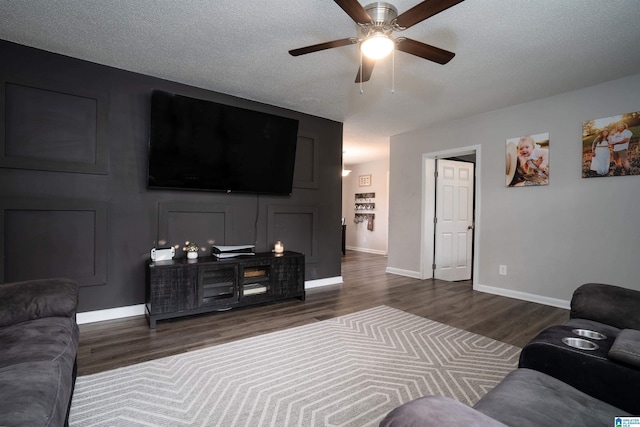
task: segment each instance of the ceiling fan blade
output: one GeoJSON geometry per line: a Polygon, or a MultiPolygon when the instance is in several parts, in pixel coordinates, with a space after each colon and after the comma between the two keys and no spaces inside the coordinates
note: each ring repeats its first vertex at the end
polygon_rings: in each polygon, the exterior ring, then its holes
{"type": "Polygon", "coordinates": [[[333,0],[357,23],[364,24],[372,21],[372,19],[368,13],[360,3],[356,0],[333,0]]]}
{"type": "Polygon", "coordinates": [[[374,67],[376,62],[375,60],[362,56],[362,65],[358,72],[357,77],[356,75],[355,83],[366,82],[370,79],[374,67]]]}
{"type": "Polygon", "coordinates": [[[425,0],[412,8],[404,12],[398,16],[395,21],[400,28],[408,28],[459,3],[465,0],[425,0]]]}
{"type": "Polygon", "coordinates": [[[293,56],[298,56],[319,51],[327,49],[339,47],[354,44],[358,41],[356,38],[346,38],[322,43],[291,50],[288,52],[293,56]]]}
{"type": "Polygon", "coordinates": [[[396,41],[396,49],[440,64],[446,64],[456,55],[452,52],[448,51],[421,42],[406,38],[398,38],[396,41]]]}

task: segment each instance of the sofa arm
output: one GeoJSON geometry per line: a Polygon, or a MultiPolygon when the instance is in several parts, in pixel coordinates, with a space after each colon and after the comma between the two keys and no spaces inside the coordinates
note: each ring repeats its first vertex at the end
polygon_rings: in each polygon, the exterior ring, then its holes
{"type": "Polygon", "coordinates": [[[387,415],[380,424],[380,427],[428,427],[457,426],[480,427],[506,427],[505,425],[494,419],[464,404],[450,398],[438,396],[428,396],[411,401],[396,408],[387,415]]]}
{"type": "Polygon", "coordinates": [[[577,288],[574,292],[571,302],[570,318],[577,318],[586,319],[602,323],[621,329],[640,329],[640,295],[640,291],[630,289],[612,285],[593,283],[588,283],[577,288]]]}
{"type": "Polygon", "coordinates": [[[6,326],[40,318],[57,316],[68,317],[75,317],[78,303],[78,284],[70,279],[44,279],[10,283],[0,285],[0,327],[6,326]]]}
{"type": "Polygon", "coordinates": [[[608,357],[618,362],[624,363],[635,369],[640,369],[640,330],[624,329],[619,333],[610,349],[608,353],[608,357]]]}

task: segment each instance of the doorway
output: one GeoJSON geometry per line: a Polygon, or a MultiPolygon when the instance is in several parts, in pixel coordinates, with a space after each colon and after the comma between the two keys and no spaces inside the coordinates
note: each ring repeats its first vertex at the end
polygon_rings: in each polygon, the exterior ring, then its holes
{"type": "MultiPolygon", "coordinates": [[[[480,231],[481,222],[479,217],[480,195],[480,146],[477,145],[448,150],[423,154],[423,187],[422,198],[421,275],[422,279],[437,278],[452,281],[463,280],[477,276],[477,237],[480,231]],[[437,212],[437,198],[450,199],[446,201],[440,200],[442,209],[442,203],[453,203],[460,195],[454,195],[455,189],[441,189],[438,196],[438,179],[436,175],[439,162],[441,169],[443,164],[447,165],[447,173],[456,175],[454,168],[457,161],[450,163],[453,159],[472,163],[475,168],[475,180],[469,189],[473,194],[466,194],[464,189],[460,194],[465,195],[467,201],[462,203],[471,203],[470,214],[455,221],[449,221],[451,212],[445,212],[445,218],[439,220],[440,224],[435,221],[438,216],[442,217],[443,212],[437,212]]],[[[440,173],[442,186],[442,169],[440,173]]],[[[453,209],[450,205],[445,209],[453,209]]]]}

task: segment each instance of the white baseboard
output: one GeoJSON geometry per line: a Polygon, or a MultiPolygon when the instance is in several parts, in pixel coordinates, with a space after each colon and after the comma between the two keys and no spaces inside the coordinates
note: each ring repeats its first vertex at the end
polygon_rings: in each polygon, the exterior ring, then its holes
{"type": "Polygon", "coordinates": [[[393,274],[404,276],[417,279],[421,279],[421,273],[419,272],[407,270],[400,269],[391,267],[387,267],[385,271],[388,273],[393,274]]]}
{"type": "Polygon", "coordinates": [[[350,246],[346,246],[345,249],[355,251],[374,254],[380,255],[387,256],[387,251],[381,250],[377,250],[373,249],[356,247],[350,246]]]}
{"type": "Polygon", "coordinates": [[[517,291],[483,285],[474,284],[473,289],[477,291],[513,298],[545,305],[566,309],[570,309],[570,301],[546,297],[538,295],[517,291]]]}
{"type": "Polygon", "coordinates": [[[92,323],[101,321],[112,320],[135,316],[144,315],[145,313],[145,304],[121,307],[78,313],[77,316],[77,324],[83,324],[92,323]]]}
{"type": "Polygon", "coordinates": [[[305,290],[338,284],[342,284],[343,280],[342,276],[337,276],[335,277],[305,281],[305,290]]]}
{"type": "MultiPolygon", "coordinates": [[[[136,305],[78,313],[77,320],[77,324],[85,324],[109,320],[113,320],[142,315],[145,315],[145,304],[136,305]]],[[[522,300],[565,309],[570,309],[570,301],[546,297],[528,293],[489,286],[484,285],[474,284],[473,289],[477,291],[518,299],[522,300]]],[[[335,285],[344,283],[341,275],[335,277],[305,281],[305,290],[335,285]]],[[[389,273],[413,278],[420,279],[420,273],[418,272],[387,267],[385,272],[389,273]]]]}
{"type": "MultiPolygon", "coordinates": [[[[109,320],[113,320],[142,315],[145,315],[145,304],[140,304],[138,305],[121,307],[78,313],[77,316],[77,322],[79,325],[109,320]]],[[[305,290],[315,288],[319,288],[325,286],[329,286],[343,283],[343,279],[341,275],[335,277],[306,281],[305,282],[305,290]]]]}

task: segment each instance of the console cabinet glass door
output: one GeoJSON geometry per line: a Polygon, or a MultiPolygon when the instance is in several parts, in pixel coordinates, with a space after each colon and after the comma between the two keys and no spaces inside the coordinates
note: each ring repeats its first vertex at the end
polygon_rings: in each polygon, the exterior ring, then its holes
{"type": "Polygon", "coordinates": [[[265,298],[271,299],[274,296],[272,284],[273,279],[272,272],[272,267],[271,263],[255,264],[257,263],[248,263],[240,266],[240,278],[241,282],[240,297],[244,302],[253,301],[258,301],[265,298]]]}
{"type": "Polygon", "coordinates": [[[198,272],[198,294],[199,306],[204,307],[228,306],[238,301],[237,266],[233,265],[223,265],[217,266],[213,264],[199,267],[198,272]]]}

